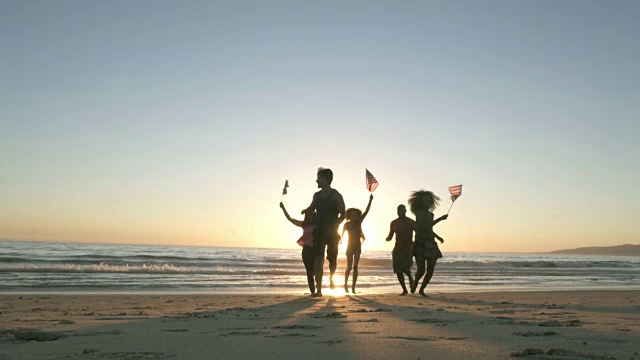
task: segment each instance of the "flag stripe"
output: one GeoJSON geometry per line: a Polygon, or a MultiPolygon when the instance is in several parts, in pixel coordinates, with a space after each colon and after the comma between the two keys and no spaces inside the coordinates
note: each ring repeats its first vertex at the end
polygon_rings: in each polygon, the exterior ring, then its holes
{"type": "Polygon", "coordinates": [[[462,189],[462,185],[454,185],[456,186],[451,186],[448,188],[451,195],[456,196],[460,196],[461,194],[462,189]]]}
{"type": "Polygon", "coordinates": [[[377,187],[379,183],[378,182],[372,174],[366,169],[365,168],[366,172],[365,177],[366,175],[366,188],[367,188],[369,192],[373,192],[377,187]]]}

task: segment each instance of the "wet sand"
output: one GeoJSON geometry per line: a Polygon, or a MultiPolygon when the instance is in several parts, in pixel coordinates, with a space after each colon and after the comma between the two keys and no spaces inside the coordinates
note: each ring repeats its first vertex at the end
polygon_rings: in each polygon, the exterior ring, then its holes
{"type": "Polygon", "coordinates": [[[0,295],[0,359],[303,359],[504,359],[518,357],[537,359],[640,359],[640,291],[550,291],[543,292],[434,293],[425,298],[417,295],[367,294],[331,296],[315,299],[306,296],[276,295],[0,295]]]}

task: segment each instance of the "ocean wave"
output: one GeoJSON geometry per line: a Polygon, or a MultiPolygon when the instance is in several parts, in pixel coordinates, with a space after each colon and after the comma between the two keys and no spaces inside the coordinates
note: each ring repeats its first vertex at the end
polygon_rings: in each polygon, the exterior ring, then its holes
{"type": "Polygon", "coordinates": [[[199,257],[180,256],[158,255],[141,254],[135,255],[109,255],[97,254],[87,253],[89,254],[68,255],[67,258],[72,259],[88,259],[119,260],[123,259],[144,260],[161,261],[159,260],[170,261],[203,261],[218,260],[235,261],[237,260],[242,261],[242,259],[225,258],[199,257]]]}
{"type": "Polygon", "coordinates": [[[444,267],[459,268],[531,268],[566,268],[570,269],[581,268],[636,268],[637,264],[624,261],[549,261],[545,260],[529,261],[474,261],[470,260],[448,261],[447,260],[438,262],[444,267]]]}
{"type": "Polygon", "coordinates": [[[33,265],[17,267],[8,267],[0,268],[0,273],[48,273],[52,274],[59,273],[115,273],[138,274],[185,274],[202,275],[253,276],[272,276],[303,275],[305,272],[303,265],[298,269],[275,269],[253,270],[244,270],[224,269],[224,267],[212,268],[197,268],[176,266],[172,264],[154,265],[138,265],[134,266],[124,265],[109,265],[105,264],[93,265],[86,265],[68,264],[60,266],[37,266],[33,265]]]}
{"type": "Polygon", "coordinates": [[[0,255],[0,263],[12,263],[29,262],[33,260],[31,259],[20,257],[1,257],[0,255]]]}
{"type": "MultiPolygon", "coordinates": [[[[138,256],[130,257],[100,256],[91,257],[83,256],[66,256],[62,257],[40,258],[10,257],[0,257],[0,264],[21,264],[40,267],[49,266],[126,266],[130,267],[143,266],[147,267],[162,266],[188,267],[205,268],[219,268],[219,267],[240,269],[243,268],[255,269],[260,268],[274,268],[295,266],[302,263],[301,259],[297,257],[289,259],[259,259],[243,260],[224,258],[196,258],[174,257],[142,257],[138,256]]],[[[391,259],[371,259],[361,258],[360,265],[374,268],[377,267],[391,267],[391,259]]],[[[346,264],[346,259],[341,258],[337,260],[340,265],[346,264]]]]}

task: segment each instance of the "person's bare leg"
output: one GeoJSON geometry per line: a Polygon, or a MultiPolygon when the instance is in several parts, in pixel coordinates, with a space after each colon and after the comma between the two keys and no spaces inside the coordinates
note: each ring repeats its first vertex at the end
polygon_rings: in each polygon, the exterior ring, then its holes
{"type": "Polygon", "coordinates": [[[348,280],[350,273],[352,269],[353,263],[353,254],[348,254],[347,257],[347,267],[345,272],[345,276],[344,289],[347,294],[349,292],[348,287],[348,280]]]}
{"type": "Polygon", "coordinates": [[[337,255],[336,257],[332,257],[332,259],[329,259],[330,280],[330,288],[333,289],[335,288],[334,277],[337,267],[337,255]]]}
{"type": "Polygon", "coordinates": [[[397,277],[400,284],[403,290],[403,292],[399,295],[403,295],[401,296],[408,294],[407,287],[406,289],[405,279],[403,274],[400,270],[397,274],[397,277]]]}
{"type": "Polygon", "coordinates": [[[437,260],[438,259],[433,259],[428,261],[426,273],[426,275],[424,279],[420,289],[420,293],[422,296],[426,296],[425,292],[424,294],[424,289],[426,288],[430,281],[434,273],[437,260]]]}
{"type": "Polygon", "coordinates": [[[337,267],[337,260],[338,248],[339,244],[336,240],[335,242],[327,246],[327,258],[329,262],[330,278],[330,287],[332,290],[335,289],[334,277],[337,267]]]}
{"type": "Polygon", "coordinates": [[[315,265],[314,272],[316,283],[316,292],[311,296],[317,297],[321,297],[322,295],[322,287],[323,269],[324,257],[322,254],[321,256],[317,256],[315,260],[315,265]]]}
{"type": "Polygon", "coordinates": [[[354,257],[353,262],[353,270],[352,289],[352,293],[356,294],[356,284],[358,276],[358,268],[360,257],[360,253],[356,253],[352,256],[354,257]]]}
{"type": "Polygon", "coordinates": [[[410,269],[407,269],[406,272],[407,277],[408,275],[409,282],[409,286],[411,286],[413,282],[413,278],[412,278],[410,269]]]}
{"type": "Polygon", "coordinates": [[[414,281],[412,282],[411,289],[411,293],[415,293],[416,290],[420,280],[425,273],[425,265],[426,259],[425,261],[424,255],[418,255],[414,258],[416,258],[417,270],[414,281]]]}

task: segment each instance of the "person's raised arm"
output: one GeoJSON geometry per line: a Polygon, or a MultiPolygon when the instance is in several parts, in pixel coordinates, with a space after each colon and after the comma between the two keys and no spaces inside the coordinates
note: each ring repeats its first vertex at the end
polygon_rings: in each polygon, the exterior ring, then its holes
{"type": "Polygon", "coordinates": [[[373,198],[373,194],[371,194],[369,200],[369,201],[364,213],[362,214],[361,219],[364,220],[364,219],[367,215],[370,209],[372,202],[373,198]]]}
{"type": "Polygon", "coordinates": [[[386,239],[386,241],[391,241],[393,237],[394,234],[393,221],[390,226],[390,230],[388,235],[386,239]]]}
{"type": "Polygon", "coordinates": [[[446,214],[442,216],[435,220],[434,219],[433,225],[435,225],[439,222],[443,220],[446,220],[448,218],[448,214],[446,214]]]}
{"type": "Polygon", "coordinates": [[[288,220],[294,225],[300,227],[302,227],[304,222],[296,219],[292,219],[288,213],[283,203],[281,202],[280,201],[280,206],[283,211],[284,214],[287,219],[288,220]]]}

